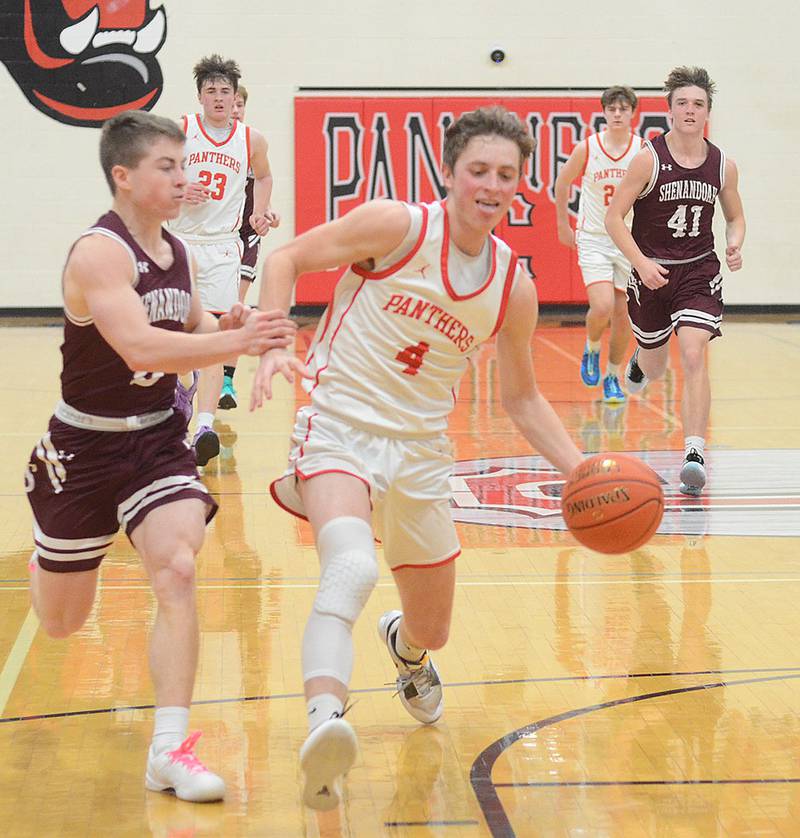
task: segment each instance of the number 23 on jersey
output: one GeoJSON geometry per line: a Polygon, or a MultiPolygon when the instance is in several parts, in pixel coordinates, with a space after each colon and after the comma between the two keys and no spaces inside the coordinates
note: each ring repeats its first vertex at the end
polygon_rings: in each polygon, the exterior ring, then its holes
{"type": "Polygon", "coordinates": [[[210,188],[213,180],[215,189],[211,191],[210,198],[218,201],[223,199],[227,180],[226,173],[213,173],[207,170],[201,170],[198,174],[199,183],[206,188],[210,188]]]}

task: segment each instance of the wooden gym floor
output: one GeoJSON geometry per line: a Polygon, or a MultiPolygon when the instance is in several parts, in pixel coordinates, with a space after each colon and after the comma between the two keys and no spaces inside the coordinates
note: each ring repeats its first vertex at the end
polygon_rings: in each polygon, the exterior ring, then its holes
{"type": "MultiPolygon", "coordinates": [[[[57,399],[60,329],[17,326],[1,329],[0,506],[0,819],[12,836],[453,836],[800,835],[800,565],[800,322],[727,322],[724,337],[710,347],[713,401],[709,438],[710,488],[699,502],[675,496],[675,476],[681,460],[680,376],[675,372],[621,409],[608,407],[578,381],[581,328],[544,322],[534,348],[541,385],[583,449],[640,451],[667,480],[667,511],[662,530],[644,549],[611,558],[580,548],[561,526],[551,475],[499,411],[492,347],[486,346],[464,380],[451,428],[459,462],[454,481],[454,510],[463,544],[451,642],[435,657],[445,682],[446,713],[436,727],[417,726],[393,696],[393,667],[375,632],[377,617],[398,602],[387,568],[356,629],[352,719],[362,747],[339,811],[319,815],[300,807],[296,754],[306,732],[299,659],[302,629],[315,591],[317,564],[309,529],[275,507],[265,492],[269,480],[283,469],[297,392],[284,385],[266,413],[222,412],[224,453],[204,478],[222,503],[198,562],[202,645],[191,727],[204,730],[198,752],[228,783],[229,797],[223,804],[192,805],[143,789],[143,769],[152,723],[152,693],[146,667],[146,639],[154,602],[131,546],[119,537],[105,562],[95,611],[82,632],[63,642],[46,638],[29,608],[26,563],[31,550],[30,515],[22,487],[23,466],[57,399]]],[[[247,397],[254,361],[245,359],[236,378],[240,394],[247,397]]]]}

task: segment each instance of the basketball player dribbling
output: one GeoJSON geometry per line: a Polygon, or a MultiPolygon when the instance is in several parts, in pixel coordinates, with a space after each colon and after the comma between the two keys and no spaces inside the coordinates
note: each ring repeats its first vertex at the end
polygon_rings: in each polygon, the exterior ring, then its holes
{"type": "MultiPolygon", "coordinates": [[[[182,116],[182,125],[187,138],[186,174],[189,181],[180,215],[170,222],[170,228],[187,241],[198,264],[197,287],[204,310],[219,316],[230,309],[238,299],[241,247],[239,236],[248,170],[252,170],[254,178],[253,211],[248,221],[257,235],[264,235],[278,222],[269,209],[272,187],[266,140],[261,133],[231,118],[240,73],[237,63],[214,54],[199,61],[193,69],[202,113],[182,116]]],[[[223,384],[223,365],[216,365],[200,371],[197,387],[197,422],[192,444],[198,464],[203,466],[219,454],[220,444],[213,423],[223,384]]],[[[177,401],[192,404],[190,397],[179,386],[177,401]]]]}
{"type": "MultiPolygon", "coordinates": [[[[253,228],[250,222],[254,204],[254,187],[255,181],[252,170],[248,170],[244,206],[242,214],[242,222],[239,232],[242,251],[238,292],[239,302],[244,303],[248,292],[255,280],[261,237],[253,228]]],[[[234,363],[223,366],[224,376],[218,407],[224,410],[232,409],[238,406],[238,397],[233,383],[236,367],[234,363]]],[[[234,106],[232,112],[232,119],[244,123],[249,95],[246,87],[239,82],[234,99],[234,106]]],[[[272,220],[272,227],[279,227],[280,217],[277,211],[268,207],[272,220]]]]}
{"type": "Polygon", "coordinates": [[[270,347],[288,346],[295,328],[281,313],[250,312],[240,304],[218,321],[204,311],[192,287],[192,260],[186,244],[162,228],[162,221],[177,216],[187,183],[182,168],[185,135],[173,121],[137,110],[111,118],[103,127],[100,144],[101,163],[113,196],[113,206],[70,249],[62,279],[65,315],[61,401],[30,458],[24,481],[33,513],[35,548],[30,564],[31,603],[48,635],[63,638],[80,630],[92,610],[100,565],[121,526],[141,557],[158,603],[148,654],[155,691],[155,729],[147,761],[145,785],[152,790],[172,789],[178,797],[191,801],[217,800],[224,795],[225,782],[201,763],[193,750],[199,733],[186,737],[198,652],[194,563],[217,505],[199,479],[193,454],[185,442],[185,418],[172,409],[177,373],[214,364],[239,353],[258,355],[270,347]]]}
{"type": "Polygon", "coordinates": [[[600,351],[602,334],[610,323],[609,354],[605,374],[602,379],[603,401],[609,404],[621,404],[627,399],[619,384],[620,370],[630,338],[626,293],[630,264],[609,237],[604,226],[605,212],[630,163],[642,147],[642,140],[630,130],[638,100],[632,88],[618,86],[605,89],[600,99],[607,127],[601,132],[587,136],[585,140],[577,145],[559,172],[555,185],[555,202],[558,221],[558,236],[561,243],[573,249],[577,246],[579,264],[590,304],[586,319],[587,338],[581,362],[581,377],[584,384],[592,387],[600,383],[600,351]],[[581,176],[577,226],[574,232],[569,221],[568,202],[571,182],[581,176]]]}
{"type": "Polygon", "coordinates": [[[638,347],[626,367],[626,386],[630,393],[639,392],[650,380],[663,376],[668,360],[668,342],[673,331],[677,333],[684,381],[681,411],[685,443],[684,461],[680,474],[680,492],[690,496],[700,495],[706,482],[705,443],[711,400],[707,358],[708,342],[719,335],[723,309],[721,265],[714,251],[713,216],[718,198],[726,221],[726,265],[732,272],[742,268],[741,249],[745,234],[745,219],[738,188],[738,173],[735,163],[704,137],[715,87],[705,68],[680,66],[671,71],[665,83],[672,129],[648,142],[632,162],[606,213],[607,232],[633,266],[628,291],[628,310],[638,347]],[[633,207],[633,227],[629,231],[624,220],[633,207]]]}
{"type": "Polygon", "coordinates": [[[538,315],[536,289],[508,246],[490,233],[507,213],[534,142],[518,118],[499,106],[465,113],[446,130],[443,174],[449,197],[444,202],[417,206],[386,199],[365,203],[342,218],[310,230],[266,258],[260,292],[260,306],[289,306],[294,281],[301,273],[349,265],[320,324],[305,366],[287,351],[269,351],[259,362],[250,406],[259,407],[271,394],[271,377],[278,372],[308,376],[312,404],[298,410],[288,471],[270,487],[278,504],[311,523],[321,564],[320,582],[303,639],[302,665],[310,732],[300,752],[304,803],[320,810],[337,806],[343,777],[358,753],[355,735],[344,714],[353,661],[352,629],[379,576],[372,528],[375,523],[403,608],[383,614],[377,628],[396,668],[398,695],[415,720],[433,724],[443,712],[443,686],[428,651],[445,646],[450,626],[459,543],[449,508],[453,452],[445,433],[461,375],[480,344],[495,335],[502,404],[524,437],[565,475],[583,458],[536,384],[530,343],[538,315]]]}

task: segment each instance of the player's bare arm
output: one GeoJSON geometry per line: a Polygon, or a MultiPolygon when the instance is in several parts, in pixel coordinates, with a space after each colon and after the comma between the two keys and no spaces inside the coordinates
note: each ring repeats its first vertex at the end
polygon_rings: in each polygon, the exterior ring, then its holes
{"type": "MultiPolygon", "coordinates": [[[[235,303],[230,310],[218,319],[210,313],[203,310],[195,280],[197,269],[196,259],[191,257],[190,271],[193,290],[190,314],[185,327],[185,331],[196,334],[204,334],[241,328],[253,313],[253,309],[241,303],[235,303]]],[[[288,347],[294,339],[297,327],[282,311],[272,311],[263,313],[273,333],[274,347],[288,347]]]]}
{"type": "Polygon", "coordinates": [[[568,211],[569,194],[571,185],[579,176],[586,163],[587,155],[587,142],[580,142],[573,150],[565,164],[560,169],[556,180],[554,189],[558,237],[560,242],[573,250],[575,246],[575,233],[570,222],[568,211]]]}
{"type": "Polygon", "coordinates": [[[652,173],[653,153],[645,147],[633,159],[624,178],[616,190],[608,207],[605,218],[606,230],[615,244],[631,264],[646,287],[654,289],[667,284],[668,269],[648,258],[641,252],[624,220],[637,198],[647,185],[652,173]]]}
{"type": "Polygon", "coordinates": [[[726,246],[725,257],[728,270],[737,271],[742,267],[742,261],[741,248],[744,240],[746,227],[744,213],[741,199],[738,189],[738,170],[733,160],[726,158],[725,167],[725,184],[718,196],[726,222],[726,246]]]}
{"type": "Polygon", "coordinates": [[[536,381],[531,348],[531,342],[538,316],[538,301],[535,286],[529,278],[520,272],[511,293],[504,321],[497,337],[497,357],[503,407],[526,440],[566,476],[583,458],[550,404],[539,391],[536,381]]]}
{"type": "MultiPolygon", "coordinates": [[[[410,227],[410,216],[406,206],[397,201],[377,200],[360,205],[339,219],[313,228],[272,253],[264,263],[258,309],[288,311],[291,305],[292,293],[297,277],[304,273],[324,270],[355,263],[371,268],[376,260],[389,254],[401,244],[410,227]]],[[[254,381],[251,399],[251,410],[262,406],[264,398],[271,399],[271,378],[279,371],[291,382],[294,372],[307,376],[306,367],[294,355],[278,350],[262,356],[254,381]]]]}
{"type": "Polygon", "coordinates": [[[250,157],[250,166],[254,177],[253,200],[253,212],[249,220],[254,231],[261,236],[266,235],[271,227],[278,227],[281,218],[271,208],[271,200],[273,185],[273,179],[268,158],[268,145],[266,139],[262,133],[251,128],[250,133],[251,152],[250,157]]]}
{"type": "Polygon", "coordinates": [[[64,272],[64,297],[68,309],[78,317],[90,316],[101,335],[122,358],[131,370],[155,370],[168,373],[181,373],[222,361],[234,354],[258,355],[277,345],[285,345],[285,340],[275,341],[272,323],[266,318],[248,318],[242,329],[220,333],[193,335],[156,328],[150,325],[140,299],[132,287],[133,269],[128,252],[112,239],[102,235],[93,235],[81,239],[72,251],[64,272]]]}

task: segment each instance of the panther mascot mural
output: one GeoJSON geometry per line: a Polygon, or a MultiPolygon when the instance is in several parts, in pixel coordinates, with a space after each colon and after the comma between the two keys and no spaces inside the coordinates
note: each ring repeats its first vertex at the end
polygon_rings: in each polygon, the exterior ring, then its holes
{"type": "Polygon", "coordinates": [[[164,7],[151,8],[148,0],[0,0],[0,19],[3,33],[0,39],[0,58],[30,103],[44,114],[64,124],[99,128],[105,120],[126,109],[152,109],[162,92],[163,78],[156,55],[165,41],[167,28],[164,7]]]}

